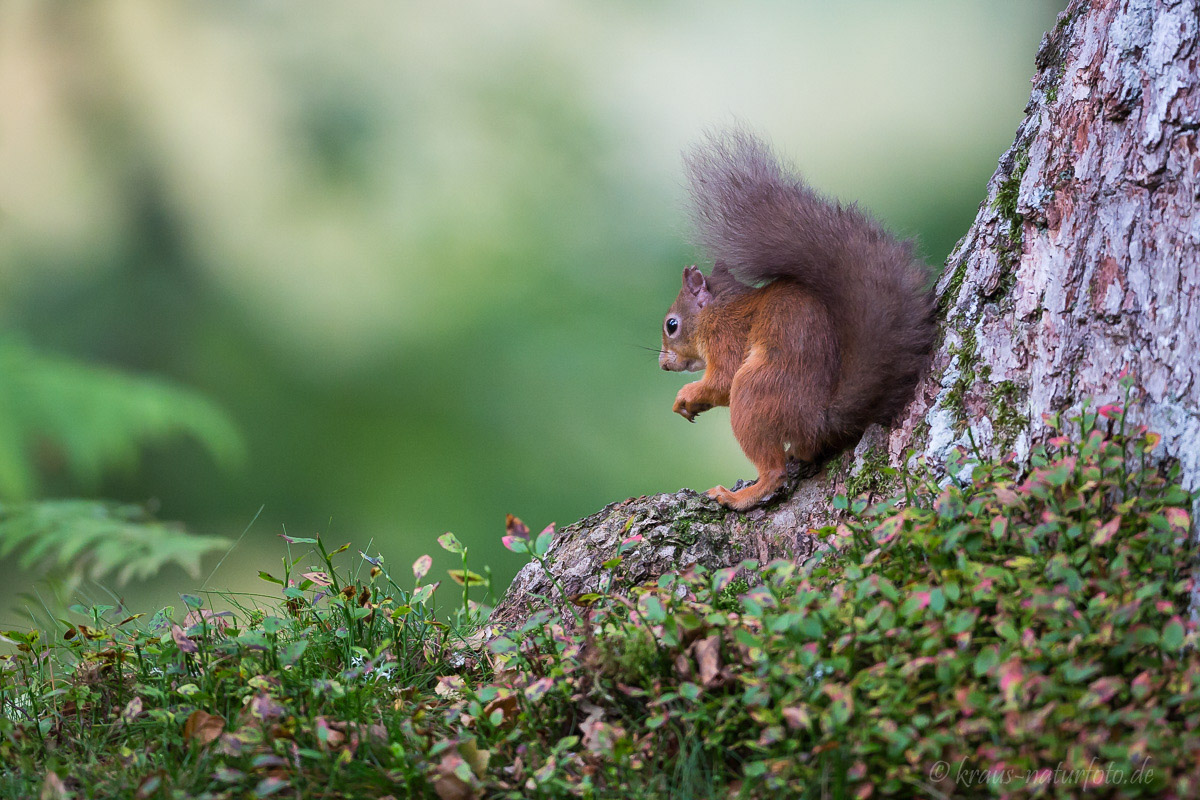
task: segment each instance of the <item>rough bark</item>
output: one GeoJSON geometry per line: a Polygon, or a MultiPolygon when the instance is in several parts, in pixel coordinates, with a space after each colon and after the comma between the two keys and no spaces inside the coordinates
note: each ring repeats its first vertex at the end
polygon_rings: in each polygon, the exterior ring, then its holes
{"type": "MultiPolygon", "coordinates": [[[[954,449],[965,446],[991,457],[1013,451],[1023,459],[1046,432],[1042,414],[1077,410],[1084,401],[1119,402],[1123,393],[1117,382],[1124,371],[1135,377],[1139,400],[1131,417],[1163,435],[1156,457],[1179,461],[1186,489],[1200,489],[1200,220],[1195,211],[1200,200],[1199,0],[1073,0],[1040,45],[1030,101],[1012,147],[1002,156],[975,221],[949,258],[937,288],[943,333],[928,374],[903,418],[890,431],[871,429],[856,449],[801,484],[788,499],[748,515],[728,514],[691,492],[624,501],[563,530],[552,545],[550,563],[568,595],[597,589],[620,542],[635,532],[644,535],[619,568],[636,581],[695,562],[712,567],[731,565],[745,558],[804,557],[815,549],[811,529],[836,521],[833,494],[884,490],[877,468],[922,458],[939,476],[954,449]]],[[[563,600],[541,569],[532,564],[521,571],[492,616],[496,625],[511,626],[547,597],[559,605],[563,600]]]]}

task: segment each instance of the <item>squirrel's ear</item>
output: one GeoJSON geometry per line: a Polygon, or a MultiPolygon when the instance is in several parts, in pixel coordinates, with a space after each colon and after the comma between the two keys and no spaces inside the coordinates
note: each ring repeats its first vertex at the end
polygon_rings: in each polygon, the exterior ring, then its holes
{"type": "Polygon", "coordinates": [[[702,308],[712,300],[712,294],[705,277],[694,265],[686,268],[683,272],[683,285],[694,298],[697,307],[702,308]]]}

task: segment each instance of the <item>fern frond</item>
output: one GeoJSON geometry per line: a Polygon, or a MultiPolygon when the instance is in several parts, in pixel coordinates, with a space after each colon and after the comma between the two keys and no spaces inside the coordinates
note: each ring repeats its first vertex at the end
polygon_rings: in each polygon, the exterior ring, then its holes
{"type": "Polygon", "coordinates": [[[85,500],[56,500],[0,505],[0,559],[15,553],[19,566],[26,570],[61,571],[98,580],[113,577],[120,583],[149,578],[165,565],[176,564],[198,577],[200,557],[228,547],[229,540],[219,537],[186,534],[179,525],[155,520],[142,507],[85,500]]]}
{"type": "Polygon", "coordinates": [[[222,466],[233,466],[243,459],[243,443],[233,424],[221,410],[203,396],[162,379],[132,375],[63,358],[41,354],[12,339],[0,338],[0,496],[22,500],[36,494],[39,479],[35,468],[37,449],[49,444],[71,476],[93,486],[106,468],[136,466],[142,444],[176,435],[194,436],[222,466]]]}

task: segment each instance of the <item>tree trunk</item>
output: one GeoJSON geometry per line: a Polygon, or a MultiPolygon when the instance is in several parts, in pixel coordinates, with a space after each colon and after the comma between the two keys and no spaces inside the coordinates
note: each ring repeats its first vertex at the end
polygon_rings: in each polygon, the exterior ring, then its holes
{"type": "Polygon", "coordinates": [[[711,567],[732,565],[746,558],[804,557],[816,547],[809,530],[837,520],[831,500],[836,493],[881,492],[887,488],[876,470],[885,463],[903,467],[909,452],[943,476],[948,456],[959,447],[991,457],[1014,451],[1023,460],[1046,431],[1042,414],[1077,411],[1084,401],[1122,402],[1121,374],[1133,375],[1139,400],[1129,417],[1163,435],[1155,457],[1179,461],[1185,488],[1200,489],[1200,217],[1195,213],[1200,202],[1198,0],[1073,0],[1041,44],[1026,118],[992,178],[975,221],[949,258],[937,288],[943,334],[928,374],[903,419],[892,430],[871,429],[857,448],[800,485],[789,499],[749,514],[726,513],[688,490],[615,504],[559,533],[547,561],[562,590],[534,563],[522,570],[492,616],[502,628],[518,623],[546,598],[560,607],[566,595],[595,591],[609,572],[602,565],[630,535],[641,534],[617,569],[636,582],[697,561],[711,567]]]}

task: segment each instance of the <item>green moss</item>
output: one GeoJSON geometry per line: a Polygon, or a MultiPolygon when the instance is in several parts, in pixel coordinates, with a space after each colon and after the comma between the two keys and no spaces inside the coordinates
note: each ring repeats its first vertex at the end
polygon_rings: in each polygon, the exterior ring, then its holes
{"type": "Polygon", "coordinates": [[[863,463],[861,469],[847,478],[846,485],[846,496],[852,499],[866,493],[883,491],[890,484],[889,477],[885,471],[888,467],[888,458],[883,449],[878,447],[871,447],[863,456],[863,463]]]}
{"type": "Polygon", "coordinates": [[[1026,421],[1017,409],[1024,403],[1025,391],[1013,381],[1007,380],[996,383],[991,390],[988,397],[995,440],[1002,450],[1008,450],[1013,446],[1020,431],[1026,427],[1026,421]]]}
{"type": "Polygon", "coordinates": [[[827,474],[834,475],[838,473],[842,468],[844,458],[842,454],[839,454],[828,461],[826,466],[827,474]]]}
{"type": "Polygon", "coordinates": [[[686,517],[676,520],[672,525],[672,540],[682,545],[687,546],[695,543],[698,537],[693,531],[695,521],[686,517]]]}
{"type": "Polygon", "coordinates": [[[960,343],[949,347],[949,351],[958,361],[958,372],[943,401],[944,406],[951,411],[954,421],[954,431],[961,434],[967,427],[966,397],[980,375],[985,378],[990,374],[990,368],[986,366],[977,374],[979,363],[976,336],[973,329],[959,331],[960,343]]]}
{"type": "Polygon", "coordinates": [[[928,438],[930,430],[930,425],[924,416],[915,421],[913,427],[912,442],[912,446],[918,450],[928,443],[928,438]]]}
{"type": "Polygon", "coordinates": [[[938,301],[938,317],[943,320],[947,318],[949,310],[957,299],[964,281],[967,267],[967,259],[963,258],[955,267],[950,279],[938,301]]]}
{"type": "Polygon", "coordinates": [[[1025,218],[1018,211],[1020,185],[1030,161],[1028,144],[1018,147],[1013,156],[1013,168],[1009,175],[999,186],[992,206],[1000,212],[1001,218],[1008,223],[1010,240],[1018,245],[1022,238],[1022,225],[1025,218]]]}
{"type": "Polygon", "coordinates": [[[714,608],[719,610],[732,611],[738,611],[741,607],[738,597],[751,589],[748,579],[740,576],[735,579],[719,593],[714,598],[714,608]]]}

